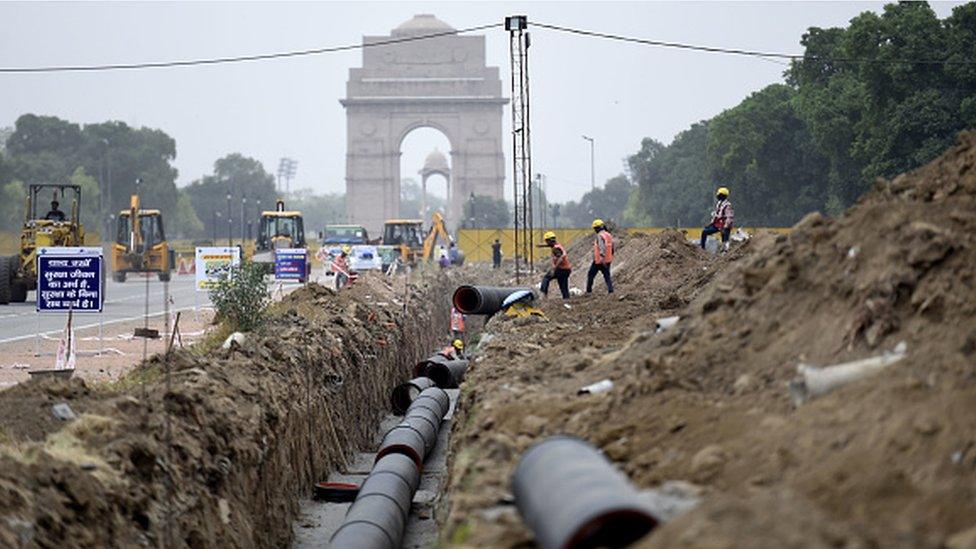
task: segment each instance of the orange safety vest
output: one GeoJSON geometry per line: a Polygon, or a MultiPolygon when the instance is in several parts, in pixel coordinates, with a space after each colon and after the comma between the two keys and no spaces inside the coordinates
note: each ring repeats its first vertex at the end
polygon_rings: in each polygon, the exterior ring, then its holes
{"type": "Polygon", "coordinates": [[[571,269],[571,267],[569,259],[565,249],[562,245],[557,243],[552,248],[552,263],[554,269],[569,270],[571,269]],[[557,250],[561,251],[561,255],[557,256],[555,252],[557,250]]]}
{"type": "Polygon", "coordinates": [[[612,235],[605,229],[596,234],[593,247],[594,259],[594,264],[611,264],[613,257],[613,240],[612,235]],[[601,239],[605,249],[605,254],[601,254],[600,249],[601,239]]]}
{"type": "Polygon", "coordinates": [[[331,266],[332,272],[337,273],[341,272],[344,274],[348,275],[349,273],[348,258],[342,255],[338,255],[333,261],[331,266]]]}
{"type": "Polygon", "coordinates": [[[464,315],[452,307],[451,314],[451,331],[464,332],[465,328],[464,321],[464,315]]]}

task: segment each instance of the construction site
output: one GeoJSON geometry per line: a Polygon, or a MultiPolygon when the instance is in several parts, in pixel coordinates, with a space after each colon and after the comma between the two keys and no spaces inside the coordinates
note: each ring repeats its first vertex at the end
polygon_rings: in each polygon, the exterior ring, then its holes
{"type": "MultiPolygon", "coordinates": [[[[633,486],[634,494],[653,494],[652,523],[618,512],[593,528],[640,529],[634,542],[650,547],[972,547],[976,540],[976,393],[973,256],[976,212],[976,136],[966,133],[946,155],[916,171],[879,183],[860,203],[835,220],[811,213],[787,235],[759,234],[723,255],[707,254],[677,231],[617,238],[613,271],[617,289],[568,299],[536,297],[531,315],[468,316],[468,361],[442,450],[446,467],[425,506],[408,505],[409,516],[427,522],[443,545],[508,547],[532,544],[535,535],[520,516],[512,484],[519,457],[550,436],[571,435],[592,444],[633,486]],[[824,375],[837,365],[876,357],[893,358],[839,378],[824,375]],[[605,380],[605,390],[581,390],[605,380]]],[[[453,293],[463,285],[514,287],[511,270],[472,265],[450,270],[415,270],[412,278],[365,275],[340,293],[312,283],[273,303],[267,326],[224,344],[220,329],[192,346],[152,356],[111,384],[77,379],[22,383],[3,391],[2,510],[0,537],[4,546],[286,547],[302,530],[321,527],[303,513],[317,483],[353,471],[355,454],[374,452],[381,419],[391,413],[390,396],[446,338],[453,293]],[[68,404],[75,418],[65,421],[50,413],[57,404],[68,404]]],[[[567,248],[573,264],[585,264],[593,246],[588,238],[567,248]]],[[[582,274],[575,270],[569,284],[579,288],[582,274]]],[[[572,527],[556,516],[554,529],[572,527]]],[[[343,546],[380,546],[360,540],[343,546]]]]}
{"type": "Polygon", "coordinates": [[[17,215],[0,226],[0,547],[331,548],[897,548],[976,549],[976,129],[976,32],[976,3],[936,12],[925,3],[901,3],[849,18],[849,28],[807,27],[801,54],[675,42],[556,25],[514,14],[486,25],[456,28],[427,13],[349,46],[161,62],[0,67],[0,75],[88,73],[205,67],[354,51],[361,59],[330,108],[346,119],[345,190],[338,202],[291,187],[298,161],[284,156],[275,179],[258,161],[235,152],[217,160],[212,174],[176,187],[175,146],[163,132],[115,122],[77,126],[54,117],[21,116],[0,143],[0,207],[17,215]],[[530,103],[529,50],[554,35],[773,61],[778,81],[661,142],[645,136],[622,173],[596,184],[595,138],[587,133],[589,190],[571,195],[554,175],[552,202],[544,179],[568,160],[549,158],[543,174],[532,165],[554,136],[546,81],[530,103]],[[406,136],[420,127],[441,132],[448,154],[425,147],[419,183],[401,175],[406,136]],[[953,52],[943,58],[893,59],[884,47],[902,47],[903,36],[953,52]],[[507,75],[489,64],[495,42],[484,31],[503,33],[507,75]],[[138,137],[117,159],[115,193],[109,152],[127,135],[138,137]],[[446,183],[443,196],[427,192],[430,178],[446,183]],[[160,158],[131,160],[155,146],[165,151],[160,158]],[[881,44],[877,58],[857,49],[868,42],[881,44]]]}

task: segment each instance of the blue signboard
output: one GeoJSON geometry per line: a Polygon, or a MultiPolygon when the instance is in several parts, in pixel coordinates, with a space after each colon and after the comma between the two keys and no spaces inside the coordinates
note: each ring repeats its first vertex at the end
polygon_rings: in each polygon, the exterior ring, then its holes
{"type": "Polygon", "coordinates": [[[300,248],[284,248],[275,250],[275,280],[289,280],[304,281],[306,277],[307,253],[306,249],[300,248]]]}
{"type": "Polygon", "coordinates": [[[38,249],[37,266],[38,275],[36,308],[38,312],[101,312],[104,298],[104,286],[102,282],[103,257],[101,248],[91,247],[47,247],[38,249]]]}

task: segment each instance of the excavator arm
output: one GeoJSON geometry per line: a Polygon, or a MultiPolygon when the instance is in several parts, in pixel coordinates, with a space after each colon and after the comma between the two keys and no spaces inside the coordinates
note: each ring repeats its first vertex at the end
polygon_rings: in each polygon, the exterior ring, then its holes
{"type": "Polygon", "coordinates": [[[432,216],[432,226],[423,243],[423,259],[428,261],[431,259],[433,250],[439,236],[446,242],[454,242],[446,229],[443,217],[439,212],[434,212],[432,216]]]}

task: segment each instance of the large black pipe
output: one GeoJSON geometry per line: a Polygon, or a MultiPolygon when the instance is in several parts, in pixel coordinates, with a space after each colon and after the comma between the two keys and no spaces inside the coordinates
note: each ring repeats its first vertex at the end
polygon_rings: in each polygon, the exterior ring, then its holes
{"type": "Polygon", "coordinates": [[[497,287],[462,285],[455,290],[452,300],[455,308],[463,314],[475,314],[490,315],[499,311],[505,299],[514,292],[524,290],[532,291],[528,288],[510,287],[497,287]]]}
{"type": "Polygon", "coordinates": [[[425,375],[433,381],[437,387],[444,389],[453,389],[459,387],[469,364],[468,360],[457,359],[443,362],[430,362],[425,370],[425,375]]]}
{"type": "Polygon", "coordinates": [[[656,527],[658,522],[641,501],[637,491],[625,476],[618,472],[608,460],[593,447],[584,441],[573,437],[559,436],[549,438],[527,450],[520,460],[513,475],[511,483],[516,505],[526,524],[534,532],[538,545],[545,549],[564,549],[590,547],[623,547],[635,542],[656,527]]]}
{"type": "Polygon", "coordinates": [[[415,464],[418,471],[422,468],[424,460],[436,443],[441,421],[449,410],[450,400],[446,393],[441,388],[433,387],[424,390],[409,406],[402,422],[390,429],[383,438],[377,453],[377,461],[386,456],[395,453],[402,454],[410,458],[415,464]]]}
{"type": "Polygon", "coordinates": [[[419,484],[420,474],[411,458],[400,454],[391,454],[376,462],[370,474],[361,486],[358,496],[348,511],[343,523],[330,539],[330,546],[339,549],[363,549],[386,548],[395,549],[400,547],[413,496],[419,484]]]}
{"type": "Polygon", "coordinates": [[[429,377],[417,377],[395,387],[391,394],[391,404],[394,415],[403,415],[411,404],[419,395],[425,389],[435,386],[434,382],[429,377]]]}
{"type": "Polygon", "coordinates": [[[426,377],[427,369],[433,364],[445,364],[452,360],[438,353],[439,354],[434,354],[419,362],[415,365],[413,373],[414,377],[426,377]]]}

